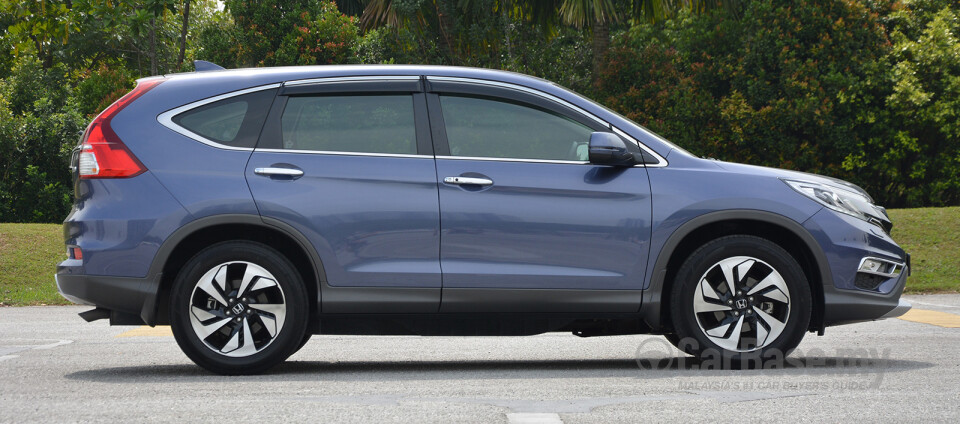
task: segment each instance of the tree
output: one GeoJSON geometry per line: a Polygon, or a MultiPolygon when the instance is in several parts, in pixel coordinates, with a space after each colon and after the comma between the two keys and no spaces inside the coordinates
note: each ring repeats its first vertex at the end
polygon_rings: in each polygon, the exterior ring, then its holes
{"type": "Polygon", "coordinates": [[[603,62],[610,43],[609,24],[619,19],[614,2],[610,0],[562,0],[559,12],[563,22],[573,25],[578,28],[582,28],[588,24],[592,24],[593,52],[594,56],[593,69],[596,74],[603,62]]]}
{"type": "Polygon", "coordinates": [[[7,32],[15,39],[14,46],[19,51],[32,51],[45,69],[53,68],[55,55],[64,45],[68,41],[71,29],[74,25],[74,16],[71,12],[70,2],[54,1],[29,1],[3,0],[0,4],[0,11],[14,17],[14,23],[7,28],[7,32]]]}
{"type": "Polygon", "coordinates": [[[191,0],[185,0],[184,3],[182,18],[182,26],[180,40],[180,46],[177,63],[180,67],[184,60],[185,53],[186,49],[186,42],[189,25],[190,9],[191,0]]]}

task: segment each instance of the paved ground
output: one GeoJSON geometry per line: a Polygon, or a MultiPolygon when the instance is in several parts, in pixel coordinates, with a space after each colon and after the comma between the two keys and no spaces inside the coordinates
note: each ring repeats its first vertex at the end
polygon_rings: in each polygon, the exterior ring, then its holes
{"type": "Polygon", "coordinates": [[[477,338],[363,337],[319,336],[268,376],[224,377],[210,374],[193,365],[179,350],[167,329],[108,327],[104,321],[88,324],[75,315],[83,307],[0,308],[0,422],[127,421],[155,421],[248,422],[256,420],[332,422],[581,422],[704,421],[743,422],[752,420],[841,421],[960,421],[960,327],[960,300],[960,295],[909,297],[920,312],[907,317],[921,322],[893,320],[831,328],[824,337],[808,336],[793,357],[797,359],[781,369],[741,371],[702,370],[663,343],[661,337],[631,336],[585,339],[560,334],[521,338],[477,338]]]}

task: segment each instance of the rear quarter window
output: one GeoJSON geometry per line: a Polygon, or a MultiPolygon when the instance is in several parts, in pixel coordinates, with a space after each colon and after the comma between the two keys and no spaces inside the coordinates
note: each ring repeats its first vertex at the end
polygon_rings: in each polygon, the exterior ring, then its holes
{"type": "Polygon", "coordinates": [[[172,119],[175,124],[207,140],[231,147],[254,148],[273,100],[276,94],[276,89],[267,89],[231,97],[197,107],[176,115],[172,119]]]}

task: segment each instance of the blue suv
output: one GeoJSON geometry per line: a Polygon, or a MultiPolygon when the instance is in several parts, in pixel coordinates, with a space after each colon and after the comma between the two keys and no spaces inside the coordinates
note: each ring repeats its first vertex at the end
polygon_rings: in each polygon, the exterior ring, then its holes
{"type": "Polygon", "coordinates": [[[890,237],[890,218],[861,188],[847,182],[816,175],[698,158],[610,110],[547,81],[513,73],[469,68],[418,66],[323,66],[208,71],[141,79],[135,89],[94,118],[74,152],[75,204],[63,227],[68,259],[59,264],[56,276],[59,292],[70,301],[96,307],[80,315],[86,320],[109,319],[113,325],[170,325],[181,349],[199,366],[224,374],[259,373],[287,359],[314,334],[399,335],[528,335],[567,331],[582,337],[631,334],[661,334],[690,355],[762,361],[788,354],[808,331],[822,333],[827,326],[898,316],[910,308],[900,299],[911,259],[890,237]]]}

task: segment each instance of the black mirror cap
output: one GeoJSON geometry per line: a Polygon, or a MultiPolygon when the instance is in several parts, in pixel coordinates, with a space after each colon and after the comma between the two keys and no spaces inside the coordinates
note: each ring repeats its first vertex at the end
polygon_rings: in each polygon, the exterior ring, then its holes
{"type": "Polygon", "coordinates": [[[607,132],[593,132],[590,137],[589,144],[589,161],[594,164],[600,165],[617,166],[632,166],[638,163],[634,153],[629,150],[623,139],[615,134],[607,132]]]}

